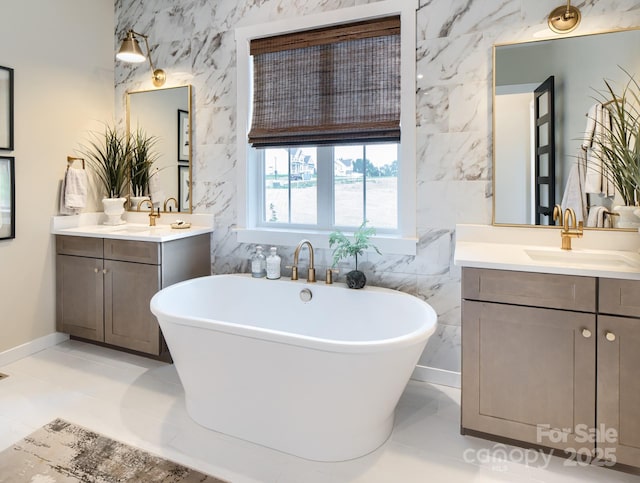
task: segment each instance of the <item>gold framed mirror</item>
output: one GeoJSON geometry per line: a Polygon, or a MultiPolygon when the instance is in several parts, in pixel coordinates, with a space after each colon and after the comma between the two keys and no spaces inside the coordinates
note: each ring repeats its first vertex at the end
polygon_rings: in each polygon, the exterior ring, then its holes
{"type": "Polygon", "coordinates": [[[126,111],[127,131],[135,137],[138,130],[153,140],[151,148],[153,163],[145,163],[149,175],[143,178],[146,182],[139,182],[133,173],[130,188],[130,198],[129,209],[135,211],[141,203],[147,211],[150,205],[141,201],[151,198],[154,208],[165,211],[192,213],[191,181],[192,177],[192,132],[193,128],[192,93],[191,85],[175,87],[142,91],[134,91],[126,93],[126,111]]]}
{"type": "MultiPolygon", "coordinates": [[[[606,90],[605,79],[620,91],[629,80],[621,67],[640,80],[640,58],[635,54],[640,37],[640,28],[634,28],[567,37],[493,45],[493,224],[511,226],[553,226],[552,213],[554,204],[561,204],[566,190],[570,187],[570,175],[584,141],[589,110],[603,100],[602,93],[606,90]],[[550,79],[553,84],[552,101],[548,100],[549,90],[545,95],[542,85],[550,79]],[[551,115],[553,128],[539,124],[544,114],[551,115]],[[541,115],[536,121],[536,108],[541,115]],[[548,147],[546,154],[540,147],[548,147]],[[550,107],[555,112],[545,113],[550,107]]],[[[613,209],[618,202],[617,197],[592,192],[588,194],[588,207],[598,207],[610,214],[614,229],[629,229],[616,227],[616,214],[613,209]]]]}

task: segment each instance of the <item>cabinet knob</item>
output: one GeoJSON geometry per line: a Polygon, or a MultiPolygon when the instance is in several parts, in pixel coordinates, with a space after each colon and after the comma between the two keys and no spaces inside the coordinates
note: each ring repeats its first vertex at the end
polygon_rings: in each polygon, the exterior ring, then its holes
{"type": "Polygon", "coordinates": [[[107,269],[103,269],[102,272],[103,274],[107,274],[108,270],[107,269]]]}
{"type": "Polygon", "coordinates": [[[99,271],[100,270],[96,267],[95,269],[94,267],[94,273],[98,273],[99,271]]]}
{"type": "Polygon", "coordinates": [[[581,333],[584,338],[590,338],[592,334],[590,330],[585,328],[583,328],[581,333]]]}
{"type": "Polygon", "coordinates": [[[616,340],[616,335],[612,332],[607,331],[606,333],[605,331],[605,337],[608,341],[612,342],[616,340]]]}

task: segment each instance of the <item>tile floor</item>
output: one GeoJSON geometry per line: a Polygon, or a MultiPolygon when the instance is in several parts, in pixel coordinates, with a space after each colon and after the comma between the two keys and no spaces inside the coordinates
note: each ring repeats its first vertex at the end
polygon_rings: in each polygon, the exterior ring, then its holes
{"type": "MultiPolygon", "coordinates": [[[[551,457],[545,464],[536,452],[507,446],[508,461],[500,459],[500,447],[491,442],[459,435],[460,390],[413,381],[410,382],[399,403],[394,430],[390,439],[376,451],[359,459],[337,463],[319,463],[301,459],[202,428],[191,420],[185,411],[182,387],[173,366],[124,353],[76,341],[68,341],[0,368],[11,377],[0,380],[0,451],[55,418],[60,417],[116,439],[235,483],[266,482],[291,483],[317,483],[352,482],[366,483],[481,482],[639,482],[640,477],[592,466],[569,466],[566,459],[551,457]],[[523,459],[527,456],[531,459],[528,465],[523,459]]],[[[0,481],[12,482],[11,475],[0,475],[0,481]]]]}

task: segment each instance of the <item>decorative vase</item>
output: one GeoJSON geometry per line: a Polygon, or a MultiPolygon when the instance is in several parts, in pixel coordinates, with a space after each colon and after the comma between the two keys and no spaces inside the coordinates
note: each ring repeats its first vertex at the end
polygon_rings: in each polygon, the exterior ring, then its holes
{"type": "Polygon", "coordinates": [[[121,218],[125,211],[124,204],[127,198],[121,197],[119,198],[103,198],[102,202],[106,219],[102,224],[109,225],[119,225],[127,223],[121,218]]]}
{"type": "Polygon", "coordinates": [[[359,289],[363,288],[366,284],[366,278],[365,274],[361,271],[357,270],[352,270],[346,274],[346,281],[349,288],[355,289],[359,289]]]}
{"type": "Polygon", "coordinates": [[[637,206],[615,206],[612,211],[619,214],[617,218],[616,228],[627,228],[636,229],[640,228],[640,217],[635,213],[640,211],[637,206]]]}

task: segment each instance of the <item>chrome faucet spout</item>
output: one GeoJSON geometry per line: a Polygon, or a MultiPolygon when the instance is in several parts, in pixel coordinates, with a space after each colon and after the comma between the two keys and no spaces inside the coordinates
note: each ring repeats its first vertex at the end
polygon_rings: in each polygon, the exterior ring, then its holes
{"type": "Polygon", "coordinates": [[[309,252],[309,264],[308,269],[307,282],[312,283],[316,282],[315,270],[314,263],[314,253],[312,245],[309,240],[303,239],[305,240],[300,241],[296,248],[294,252],[294,256],[292,268],[292,275],[291,280],[298,280],[298,270],[299,256],[300,252],[304,245],[307,245],[309,252]]]}

